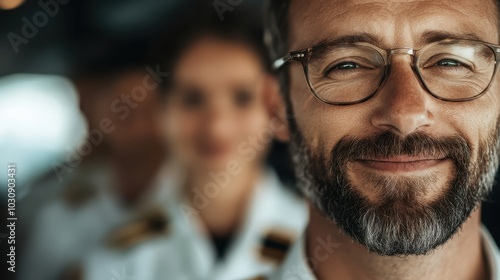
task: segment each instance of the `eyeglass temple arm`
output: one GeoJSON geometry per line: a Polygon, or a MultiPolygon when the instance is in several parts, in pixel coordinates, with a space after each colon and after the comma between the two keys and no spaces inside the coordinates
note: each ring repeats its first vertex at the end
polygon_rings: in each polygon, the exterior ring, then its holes
{"type": "Polygon", "coordinates": [[[280,58],[276,59],[273,63],[273,70],[277,70],[279,69],[285,64],[289,61],[291,60],[291,55],[289,52],[288,54],[280,58]]]}
{"type": "Polygon", "coordinates": [[[299,51],[291,52],[284,56],[275,60],[273,63],[273,70],[277,70],[279,69],[290,60],[300,60],[305,57],[305,50],[303,50],[299,51]]]}
{"type": "Polygon", "coordinates": [[[500,62],[500,46],[493,46],[494,51],[495,49],[495,54],[497,63],[500,62]]]}

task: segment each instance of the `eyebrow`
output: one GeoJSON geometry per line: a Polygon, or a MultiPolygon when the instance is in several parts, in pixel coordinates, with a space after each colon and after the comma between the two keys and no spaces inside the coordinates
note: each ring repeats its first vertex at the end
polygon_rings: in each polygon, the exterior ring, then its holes
{"type": "MultiPolygon", "coordinates": [[[[382,45],[382,40],[379,38],[368,33],[356,33],[356,34],[341,36],[333,39],[325,40],[319,42],[315,44],[314,43],[312,48],[316,51],[326,50],[335,45],[342,44],[350,44],[362,42],[371,44],[377,46],[382,45]]],[[[457,33],[440,31],[436,31],[427,31],[422,34],[417,42],[418,45],[424,45],[438,41],[446,39],[461,39],[472,40],[485,41],[484,39],[475,34],[471,33],[457,33]]],[[[404,47],[409,47],[407,46],[401,46],[404,47]]]]}
{"type": "Polygon", "coordinates": [[[367,33],[356,33],[358,34],[347,35],[338,37],[334,39],[325,40],[318,42],[320,43],[313,44],[314,54],[315,59],[321,60],[327,52],[334,48],[340,44],[352,44],[362,42],[371,44],[376,46],[380,46],[380,42],[381,41],[367,33]]]}
{"type": "Polygon", "coordinates": [[[334,45],[341,44],[349,44],[362,42],[367,43],[369,43],[373,45],[380,45],[380,40],[367,33],[356,33],[358,34],[347,35],[338,37],[334,39],[324,40],[321,41],[314,44],[312,48],[316,49],[320,49],[334,45]]]}
{"type": "Polygon", "coordinates": [[[469,40],[486,41],[485,39],[475,34],[471,33],[455,33],[451,32],[435,31],[427,31],[422,34],[419,44],[428,44],[433,42],[440,41],[446,39],[464,39],[469,40]]]}

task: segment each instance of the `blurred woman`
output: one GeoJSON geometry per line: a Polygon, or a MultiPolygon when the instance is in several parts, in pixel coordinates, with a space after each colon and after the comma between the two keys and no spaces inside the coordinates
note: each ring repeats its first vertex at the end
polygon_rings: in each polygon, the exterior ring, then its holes
{"type": "Polygon", "coordinates": [[[180,250],[193,252],[189,266],[191,275],[205,279],[243,279],[271,272],[284,258],[289,246],[305,227],[307,213],[305,205],[298,196],[282,184],[272,169],[265,165],[265,158],[273,138],[284,140],[288,136],[282,101],[276,81],[267,71],[266,59],[259,45],[241,33],[211,29],[199,32],[187,40],[173,64],[171,82],[166,94],[163,121],[164,138],[171,149],[173,158],[184,171],[184,180],[180,181],[176,206],[172,211],[189,242],[180,250]]]}
{"type": "Polygon", "coordinates": [[[282,184],[272,168],[264,163],[273,139],[284,139],[288,137],[283,105],[275,79],[266,71],[267,65],[263,50],[251,38],[238,32],[210,28],[205,30],[199,29],[185,40],[171,63],[169,81],[164,93],[160,124],[164,144],[169,148],[168,179],[163,189],[169,190],[169,195],[160,208],[131,223],[116,229],[110,236],[111,243],[96,250],[82,262],[83,279],[101,279],[110,273],[116,277],[146,280],[167,279],[196,279],[219,280],[249,279],[271,273],[285,257],[289,248],[305,227],[308,208],[298,195],[282,184]]]}

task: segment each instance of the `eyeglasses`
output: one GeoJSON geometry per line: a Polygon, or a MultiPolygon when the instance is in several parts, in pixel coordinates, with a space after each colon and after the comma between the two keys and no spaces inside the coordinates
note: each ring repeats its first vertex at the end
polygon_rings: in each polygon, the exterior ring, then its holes
{"type": "Polygon", "coordinates": [[[476,40],[452,39],[446,39],[431,43],[418,50],[410,48],[398,48],[385,50],[365,42],[323,45],[291,52],[274,62],[273,67],[276,71],[289,61],[296,61],[301,62],[309,88],[316,98],[325,103],[333,105],[349,105],[361,103],[373,97],[384,85],[390,72],[390,57],[397,54],[407,54],[412,56],[412,68],[424,88],[434,97],[441,100],[453,102],[461,102],[473,100],[483,95],[490,87],[496,72],[498,63],[500,59],[500,46],[476,40]]]}

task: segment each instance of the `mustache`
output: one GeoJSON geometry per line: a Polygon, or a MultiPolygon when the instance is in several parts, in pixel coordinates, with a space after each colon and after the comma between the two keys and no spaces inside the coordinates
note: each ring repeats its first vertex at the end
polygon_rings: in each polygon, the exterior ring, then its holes
{"type": "Polygon", "coordinates": [[[332,159],[338,162],[343,162],[355,160],[367,160],[381,158],[388,158],[398,156],[407,156],[438,159],[449,158],[456,162],[464,163],[470,160],[471,150],[471,145],[463,138],[459,136],[452,136],[434,137],[422,132],[416,132],[404,137],[389,131],[362,138],[345,137],[340,140],[331,151],[332,159]]]}

